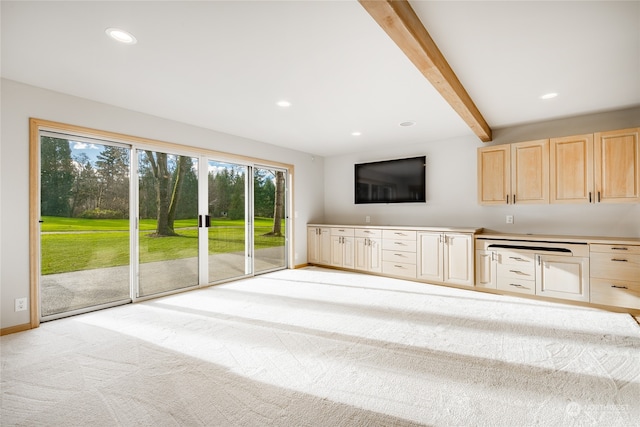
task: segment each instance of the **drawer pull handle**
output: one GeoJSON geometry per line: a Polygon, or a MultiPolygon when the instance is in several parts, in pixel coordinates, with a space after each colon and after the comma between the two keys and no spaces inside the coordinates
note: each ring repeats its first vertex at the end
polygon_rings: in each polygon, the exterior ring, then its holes
{"type": "Polygon", "coordinates": [[[624,259],[622,259],[612,258],[611,261],[618,262],[628,262],[628,260],[624,259]]]}
{"type": "Polygon", "coordinates": [[[394,265],[394,267],[399,268],[405,268],[403,266],[399,265],[394,265]]]}
{"type": "Polygon", "coordinates": [[[520,284],[509,284],[509,286],[511,286],[520,288],[524,288],[524,286],[520,284]]]}
{"type": "Polygon", "coordinates": [[[518,261],[527,262],[527,260],[519,257],[515,257],[511,256],[508,258],[518,261]]]}
{"type": "Polygon", "coordinates": [[[394,242],[395,245],[404,245],[404,243],[400,242],[394,242]]]}
{"type": "Polygon", "coordinates": [[[626,247],[611,247],[612,250],[623,250],[625,251],[629,249],[626,247]]]}
{"type": "Polygon", "coordinates": [[[528,274],[517,270],[508,270],[511,272],[519,275],[523,275],[528,276],[528,274]]]}
{"type": "Polygon", "coordinates": [[[628,287],[627,286],[623,286],[611,285],[611,288],[622,289],[628,289],[628,287]]]}

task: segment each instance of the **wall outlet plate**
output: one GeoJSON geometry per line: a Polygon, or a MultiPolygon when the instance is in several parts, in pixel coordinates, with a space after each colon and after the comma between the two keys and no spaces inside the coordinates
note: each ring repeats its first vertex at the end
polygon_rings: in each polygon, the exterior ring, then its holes
{"type": "Polygon", "coordinates": [[[370,223],[371,219],[371,218],[370,216],[366,216],[365,218],[365,222],[368,223],[370,223]]]}
{"type": "Polygon", "coordinates": [[[514,223],[514,219],[513,215],[506,215],[506,223],[508,224],[512,224],[514,223]]]}
{"type": "Polygon", "coordinates": [[[23,298],[16,298],[15,301],[15,310],[16,312],[21,311],[23,311],[27,310],[27,298],[25,297],[23,298]]]}

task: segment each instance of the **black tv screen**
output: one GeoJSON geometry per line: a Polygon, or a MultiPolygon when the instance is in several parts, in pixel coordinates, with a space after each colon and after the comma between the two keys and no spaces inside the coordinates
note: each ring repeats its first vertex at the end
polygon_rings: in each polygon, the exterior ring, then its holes
{"type": "Polygon", "coordinates": [[[355,164],[355,204],[380,203],[405,203],[426,202],[425,168],[426,162],[426,156],[419,157],[355,164]]]}

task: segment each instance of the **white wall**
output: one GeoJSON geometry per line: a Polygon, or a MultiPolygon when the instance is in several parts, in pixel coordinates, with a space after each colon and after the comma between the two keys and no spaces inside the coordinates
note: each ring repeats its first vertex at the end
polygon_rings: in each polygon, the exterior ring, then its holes
{"type": "MultiPolygon", "coordinates": [[[[389,148],[384,150],[325,158],[325,223],[363,224],[367,215],[371,217],[371,225],[471,226],[504,232],[571,235],[640,237],[640,204],[536,205],[480,206],[477,202],[477,148],[484,145],[474,137],[389,148]],[[427,204],[367,205],[354,205],[354,163],[422,155],[427,155],[427,204]],[[505,223],[506,214],[514,215],[515,223],[511,225],[505,223]]],[[[493,144],[507,143],[640,126],[640,108],[519,126],[495,131],[493,144]]]]}
{"type": "Polygon", "coordinates": [[[294,235],[295,264],[306,263],[306,223],[323,220],[323,159],[304,153],[155,117],[38,88],[3,79],[1,83],[1,106],[0,213],[0,296],[0,326],[4,328],[29,323],[29,311],[14,313],[14,298],[29,296],[29,178],[29,117],[37,118],[147,138],[280,162],[294,165],[295,171],[293,200],[296,213],[294,235]]]}

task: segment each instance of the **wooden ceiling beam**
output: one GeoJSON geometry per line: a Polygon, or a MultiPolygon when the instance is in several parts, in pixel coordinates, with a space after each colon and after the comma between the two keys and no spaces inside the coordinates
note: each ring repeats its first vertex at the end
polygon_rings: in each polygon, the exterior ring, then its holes
{"type": "Polygon", "coordinates": [[[359,0],[359,2],[438,91],[480,139],[484,142],[492,141],[492,131],[473,101],[457,77],[407,0],[359,0]]]}

